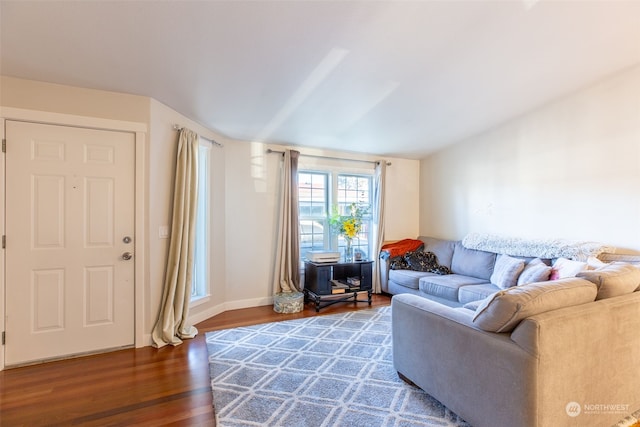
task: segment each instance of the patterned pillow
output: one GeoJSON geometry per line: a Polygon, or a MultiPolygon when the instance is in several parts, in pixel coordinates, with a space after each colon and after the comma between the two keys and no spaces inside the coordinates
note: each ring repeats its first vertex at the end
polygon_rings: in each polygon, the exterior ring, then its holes
{"type": "Polygon", "coordinates": [[[524,268],[524,260],[508,256],[503,254],[504,255],[499,255],[495,263],[494,269],[490,279],[491,283],[502,289],[506,289],[516,285],[519,276],[524,268]]]}

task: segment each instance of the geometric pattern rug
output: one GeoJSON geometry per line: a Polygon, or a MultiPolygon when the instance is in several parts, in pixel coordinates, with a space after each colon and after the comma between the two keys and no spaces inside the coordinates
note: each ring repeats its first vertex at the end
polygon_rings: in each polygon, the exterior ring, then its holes
{"type": "Polygon", "coordinates": [[[422,390],[401,380],[392,366],[390,314],[391,306],[352,312],[312,317],[210,332],[206,333],[214,408],[218,427],[262,426],[295,427],[345,426],[354,427],[425,427],[470,426],[460,418],[422,390]]]}

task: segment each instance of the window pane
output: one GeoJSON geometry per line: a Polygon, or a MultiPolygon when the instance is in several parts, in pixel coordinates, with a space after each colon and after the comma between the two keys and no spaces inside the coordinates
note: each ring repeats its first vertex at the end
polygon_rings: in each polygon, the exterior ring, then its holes
{"type": "Polygon", "coordinates": [[[299,173],[298,177],[299,181],[299,214],[300,218],[304,218],[325,217],[327,213],[327,175],[320,173],[299,173]]]}
{"type": "Polygon", "coordinates": [[[305,257],[307,251],[312,250],[321,250],[325,249],[325,220],[300,220],[300,252],[302,257],[305,257]]]}
{"type": "MultiPolygon", "coordinates": [[[[362,218],[362,226],[360,231],[356,237],[351,243],[355,253],[360,252],[363,259],[368,259],[370,251],[371,225],[371,212],[372,204],[371,195],[372,178],[369,176],[347,175],[339,175],[337,182],[337,202],[339,209],[341,215],[349,215],[351,207],[354,203],[365,211],[362,218]]],[[[339,235],[338,242],[339,248],[344,248],[346,245],[343,237],[339,235]]]]}
{"type": "Polygon", "coordinates": [[[209,264],[208,260],[209,256],[209,244],[210,240],[209,225],[210,218],[209,213],[209,194],[210,162],[209,164],[210,145],[206,142],[202,142],[199,148],[198,169],[198,201],[196,219],[196,232],[194,262],[194,269],[192,279],[191,299],[207,296],[209,291],[208,288],[209,264]]]}

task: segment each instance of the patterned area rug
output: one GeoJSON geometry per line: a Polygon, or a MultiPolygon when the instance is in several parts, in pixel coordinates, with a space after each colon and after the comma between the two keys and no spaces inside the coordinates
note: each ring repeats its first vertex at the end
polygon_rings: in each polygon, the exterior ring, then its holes
{"type": "Polygon", "coordinates": [[[421,390],[402,381],[392,366],[390,306],[341,314],[320,316],[218,331],[206,333],[213,397],[218,427],[256,426],[309,427],[330,426],[402,427],[421,426],[470,426],[455,414],[421,390]]]}

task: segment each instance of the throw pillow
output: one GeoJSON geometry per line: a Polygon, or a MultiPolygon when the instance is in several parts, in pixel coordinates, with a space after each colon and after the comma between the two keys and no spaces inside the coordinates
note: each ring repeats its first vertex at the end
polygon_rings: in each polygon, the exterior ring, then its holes
{"type": "Polygon", "coordinates": [[[598,287],[597,300],[609,298],[633,292],[640,286],[640,270],[627,263],[619,262],[614,262],[596,270],[588,270],[580,272],[577,276],[590,281],[598,287]]]}
{"type": "Polygon", "coordinates": [[[503,254],[498,256],[492,273],[490,277],[490,282],[503,290],[516,285],[519,276],[524,268],[524,260],[511,257],[503,254]]]}
{"type": "Polygon", "coordinates": [[[517,281],[518,286],[530,283],[548,281],[550,276],[551,271],[551,267],[547,266],[541,259],[537,258],[528,263],[524,268],[517,281]]]}
{"type": "Polygon", "coordinates": [[[588,269],[597,269],[603,267],[604,267],[608,264],[595,257],[596,256],[589,256],[587,260],[588,269]]]}
{"type": "Polygon", "coordinates": [[[491,332],[510,332],[524,319],[534,315],[557,309],[591,302],[595,300],[597,293],[596,285],[589,281],[577,278],[568,278],[556,281],[533,283],[514,287],[496,292],[482,301],[473,318],[473,323],[483,330],[491,332]]]}
{"type": "Polygon", "coordinates": [[[550,280],[556,280],[570,277],[574,277],[580,272],[587,269],[587,263],[568,259],[566,258],[558,258],[554,263],[551,272],[550,276],[550,280]]]}

